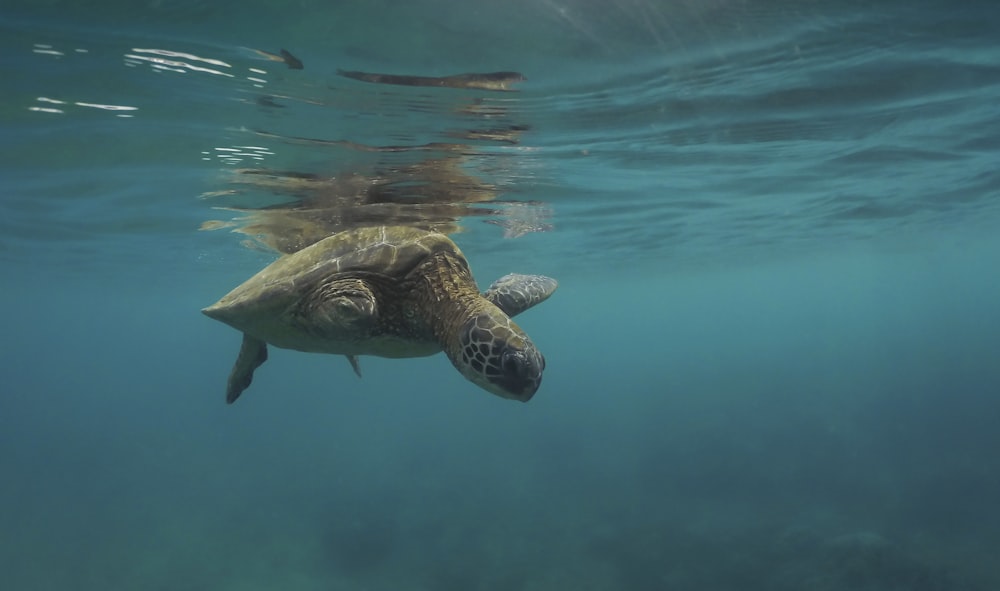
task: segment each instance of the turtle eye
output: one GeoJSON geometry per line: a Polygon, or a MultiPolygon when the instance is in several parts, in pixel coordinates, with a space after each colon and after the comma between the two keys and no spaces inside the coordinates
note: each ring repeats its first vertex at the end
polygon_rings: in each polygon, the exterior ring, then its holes
{"type": "Polygon", "coordinates": [[[528,364],[526,359],[522,352],[507,349],[503,352],[502,356],[501,367],[504,374],[510,376],[516,376],[520,378],[525,377],[528,371],[528,364]]]}

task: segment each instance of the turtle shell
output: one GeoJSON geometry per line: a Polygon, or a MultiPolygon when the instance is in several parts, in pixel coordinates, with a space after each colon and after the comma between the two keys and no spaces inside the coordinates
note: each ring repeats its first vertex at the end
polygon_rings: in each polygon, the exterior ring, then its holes
{"type": "Polygon", "coordinates": [[[457,245],[445,235],[405,226],[358,228],[335,234],[297,252],[278,259],[203,311],[206,315],[237,327],[253,315],[265,314],[271,309],[283,307],[321,280],[343,273],[364,273],[375,274],[395,280],[401,280],[430,255],[439,252],[450,252],[461,260],[465,260],[457,245]]]}

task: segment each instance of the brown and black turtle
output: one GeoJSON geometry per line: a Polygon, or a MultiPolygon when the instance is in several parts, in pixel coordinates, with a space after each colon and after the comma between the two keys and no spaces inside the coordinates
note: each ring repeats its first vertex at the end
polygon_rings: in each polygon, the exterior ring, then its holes
{"type": "Polygon", "coordinates": [[[292,350],[346,355],[359,376],[358,355],[371,355],[394,358],[427,356],[443,350],[464,377],[500,397],[528,401],[540,384],[546,360],[511,317],[547,299],[557,287],[556,280],[540,275],[508,275],[495,282],[484,294],[479,292],[467,261],[455,243],[443,234],[402,226],[359,228],[335,234],[271,264],[202,312],[243,332],[243,343],[227,385],[227,401],[231,403],[251,384],[254,370],[267,360],[267,344],[292,350]]]}

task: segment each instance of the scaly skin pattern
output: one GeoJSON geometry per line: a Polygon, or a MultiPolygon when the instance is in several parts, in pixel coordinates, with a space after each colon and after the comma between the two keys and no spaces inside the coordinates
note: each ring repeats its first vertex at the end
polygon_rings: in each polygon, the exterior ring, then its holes
{"type": "Polygon", "coordinates": [[[502,397],[526,401],[532,397],[540,384],[544,359],[525,332],[496,306],[480,295],[465,260],[446,253],[440,253],[430,257],[414,271],[425,288],[417,290],[418,307],[451,362],[466,378],[487,390],[502,397]]]}

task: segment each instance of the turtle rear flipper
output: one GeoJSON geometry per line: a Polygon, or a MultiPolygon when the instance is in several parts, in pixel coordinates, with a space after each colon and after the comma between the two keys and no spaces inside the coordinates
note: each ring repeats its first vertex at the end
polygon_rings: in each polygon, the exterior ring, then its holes
{"type": "Polygon", "coordinates": [[[267,360],[267,350],[265,342],[244,333],[241,349],[230,375],[227,386],[226,400],[229,404],[233,403],[252,382],[254,370],[267,360]]]}
{"type": "Polygon", "coordinates": [[[528,275],[512,273],[498,279],[487,289],[483,296],[509,316],[513,317],[538,304],[548,299],[557,288],[558,283],[555,279],[541,275],[528,275]]]}

